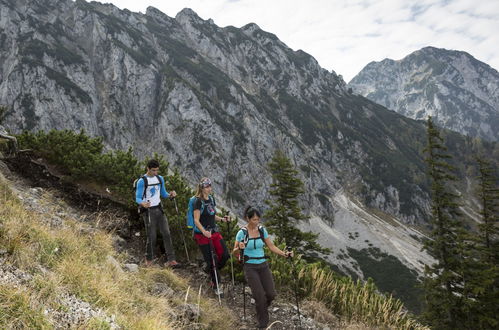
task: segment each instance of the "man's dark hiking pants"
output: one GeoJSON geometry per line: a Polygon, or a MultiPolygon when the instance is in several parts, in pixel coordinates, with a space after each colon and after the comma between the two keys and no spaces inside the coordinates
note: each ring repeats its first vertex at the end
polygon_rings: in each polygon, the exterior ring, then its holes
{"type": "Polygon", "coordinates": [[[252,295],[255,301],[258,323],[258,327],[265,328],[268,326],[269,318],[268,308],[276,295],[272,274],[267,261],[259,264],[244,263],[244,272],[246,281],[251,289],[252,295]]]}
{"type": "Polygon", "coordinates": [[[156,248],[157,235],[158,229],[162,236],[165,252],[168,260],[170,261],[175,260],[175,254],[171,240],[171,236],[168,223],[165,215],[160,207],[154,207],[149,209],[142,213],[143,220],[145,225],[147,238],[146,249],[146,259],[149,261],[153,260],[154,256],[155,246],[156,248]]]}

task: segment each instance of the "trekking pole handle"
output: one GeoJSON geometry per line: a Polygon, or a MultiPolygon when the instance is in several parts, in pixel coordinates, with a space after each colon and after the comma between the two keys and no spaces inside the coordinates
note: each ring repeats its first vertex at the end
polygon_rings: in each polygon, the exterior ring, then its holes
{"type": "Polygon", "coordinates": [[[226,224],[227,223],[231,222],[229,214],[230,214],[230,211],[227,211],[225,215],[224,217],[223,215],[222,222],[224,222],[223,220],[225,219],[226,224]]]}

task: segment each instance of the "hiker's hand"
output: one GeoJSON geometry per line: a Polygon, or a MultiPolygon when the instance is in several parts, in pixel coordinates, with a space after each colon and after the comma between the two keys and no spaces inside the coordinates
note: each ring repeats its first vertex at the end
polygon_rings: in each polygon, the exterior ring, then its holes
{"type": "Polygon", "coordinates": [[[145,202],[140,203],[141,206],[145,208],[149,208],[151,205],[151,203],[147,201],[145,202]]]}
{"type": "Polygon", "coordinates": [[[169,194],[170,199],[171,198],[175,198],[176,196],[176,192],[175,191],[171,191],[169,194]]]}
{"type": "Polygon", "coordinates": [[[225,216],[222,218],[222,222],[230,222],[231,220],[230,216],[225,216]]]}
{"type": "Polygon", "coordinates": [[[287,251],[283,252],[286,254],[284,256],[287,258],[293,258],[294,254],[293,251],[287,251]]]}
{"type": "Polygon", "coordinates": [[[211,238],[212,234],[211,235],[211,231],[204,230],[203,233],[204,236],[208,238],[211,238]]]}
{"type": "Polygon", "coordinates": [[[239,249],[245,249],[245,244],[243,242],[239,242],[239,249]]]}

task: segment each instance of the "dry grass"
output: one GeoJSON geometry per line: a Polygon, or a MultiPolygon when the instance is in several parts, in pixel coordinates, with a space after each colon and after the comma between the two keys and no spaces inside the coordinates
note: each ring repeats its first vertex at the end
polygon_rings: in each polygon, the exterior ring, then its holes
{"type": "Polygon", "coordinates": [[[24,291],[14,288],[9,285],[0,285],[0,328],[5,329],[47,329],[52,328],[43,313],[42,308],[35,297],[24,291]]]}
{"type": "MultiPolygon", "coordinates": [[[[119,325],[126,329],[186,329],[190,327],[185,320],[173,320],[170,313],[175,307],[184,303],[184,298],[188,283],[168,269],[140,269],[138,273],[124,272],[105,260],[110,256],[120,261],[123,257],[116,254],[112,246],[112,236],[106,232],[97,230],[90,231],[82,230],[87,225],[66,219],[63,227],[51,228],[43,220],[41,215],[25,210],[21,202],[13,195],[0,173],[0,248],[7,249],[7,262],[33,275],[33,279],[18,292],[5,286],[0,286],[1,309],[0,314],[0,328],[24,327],[31,328],[50,328],[50,322],[40,311],[45,308],[57,306],[56,298],[63,292],[70,293],[111,315],[115,315],[119,325]],[[155,296],[149,293],[152,286],[157,282],[165,283],[175,291],[180,291],[179,298],[168,299],[164,297],[155,296]]],[[[219,307],[215,301],[201,297],[200,305],[203,312],[200,318],[201,328],[224,329],[233,328],[234,320],[229,310],[219,307]]],[[[85,324],[79,325],[84,328],[106,329],[107,325],[98,319],[91,319],[85,324]]],[[[197,304],[198,298],[194,293],[186,300],[192,304],[197,304]]]]}
{"type": "MultiPolygon", "coordinates": [[[[322,303],[329,312],[339,318],[338,327],[351,326],[357,324],[361,327],[367,326],[371,328],[389,328],[418,330],[427,328],[419,323],[405,311],[401,301],[390,296],[386,296],[377,291],[375,285],[371,282],[354,281],[348,277],[340,277],[328,268],[318,264],[308,264],[298,256],[292,259],[297,271],[297,280],[288,261],[271,255],[272,270],[277,284],[283,286],[293,282],[297,283],[303,295],[310,300],[322,303]]],[[[326,315],[325,311],[321,309],[321,315],[326,315]]]]}
{"type": "Polygon", "coordinates": [[[400,329],[428,329],[407,315],[403,308],[403,304],[397,299],[390,296],[385,296],[377,292],[373,284],[369,283],[356,282],[349,280],[342,281],[334,277],[332,273],[318,267],[311,267],[301,271],[299,277],[303,279],[307,278],[311,297],[322,302],[332,310],[336,315],[340,315],[347,319],[361,322],[375,327],[379,326],[400,329]]]}

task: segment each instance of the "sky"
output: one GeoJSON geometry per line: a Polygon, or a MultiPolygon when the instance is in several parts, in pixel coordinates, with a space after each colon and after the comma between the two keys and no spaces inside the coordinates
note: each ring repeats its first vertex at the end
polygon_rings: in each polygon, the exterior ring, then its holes
{"type": "Polygon", "coordinates": [[[220,27],[229,26],[241,27],[249,23],[256,23],[261,29],[274,34],[288,46],[294,50],[301,49],[314,57],[323,68],[341,74],[347,83],[366,65],[372,61],[380,61],[386,58],[398,60],[415,51],[427,46],[465,51],[499,71],[499,0],[420,0],[416,1],[400,0],[150,0],[97,0],[101,2],[110,2],[122,9],[126,8],[131,11],[145,13],[147,6],[152,6],[173,17],[184,8],[191,8],[203,19],[212,19],[220,27]]]}

